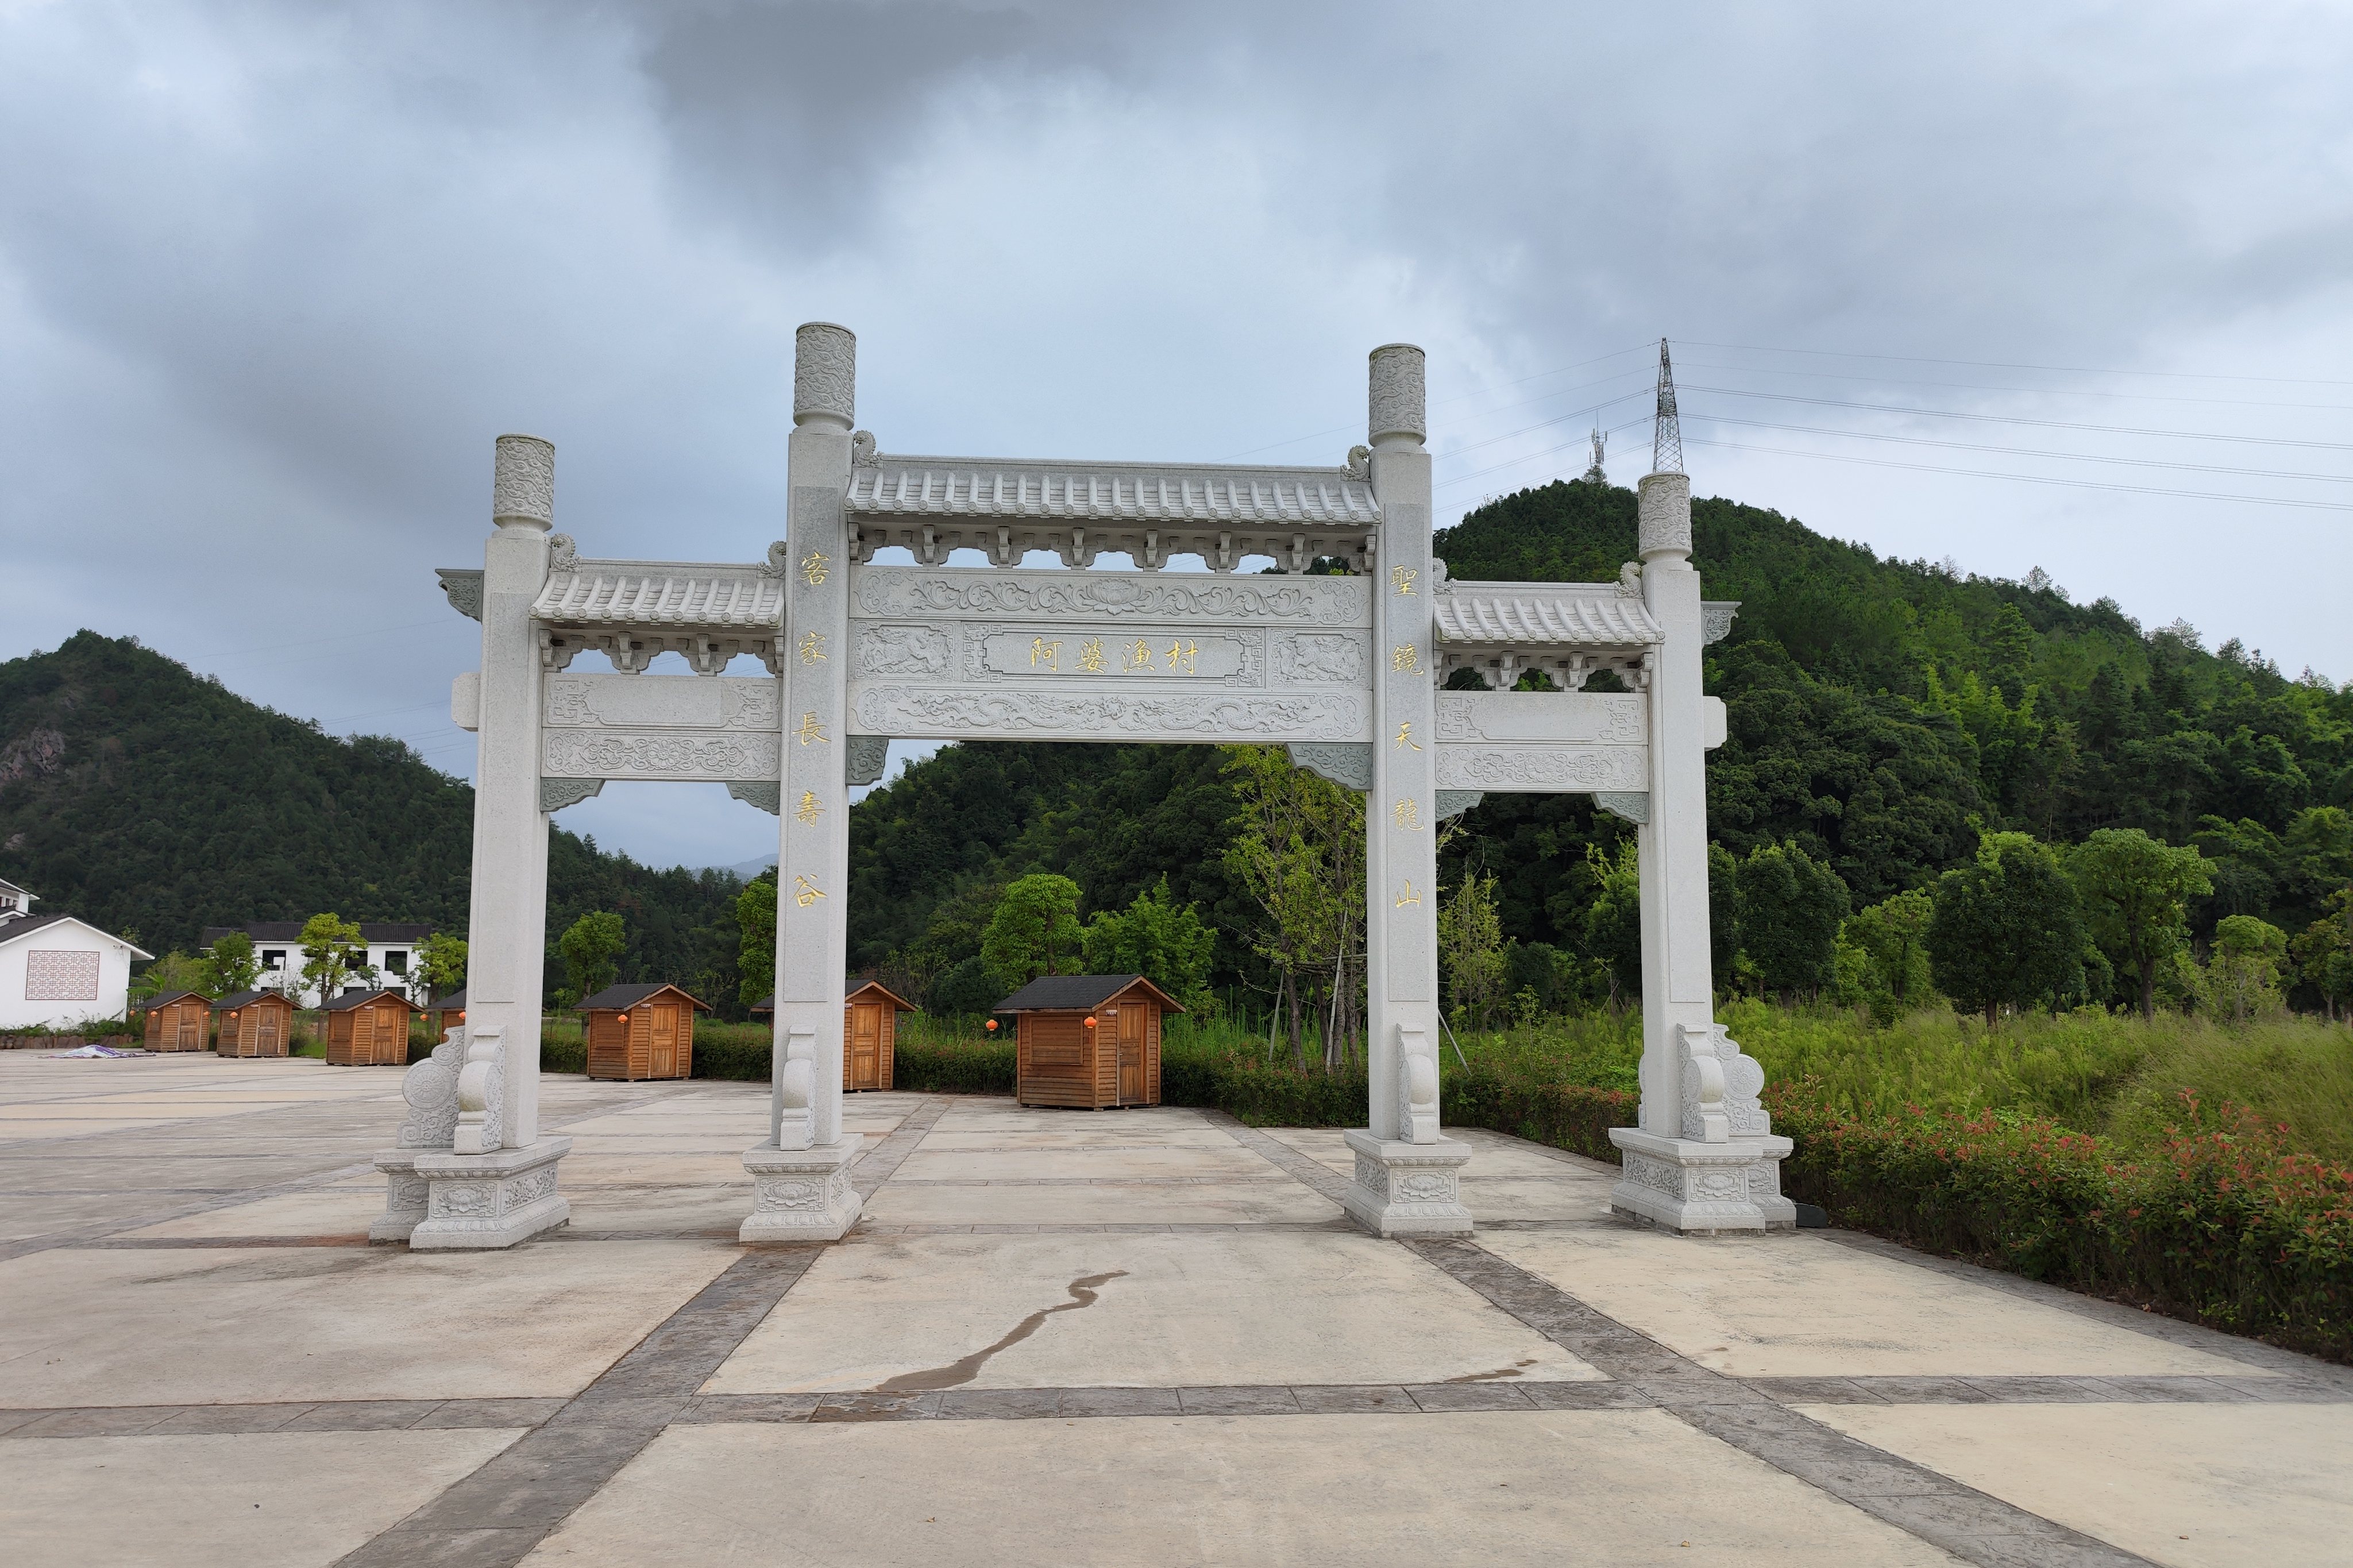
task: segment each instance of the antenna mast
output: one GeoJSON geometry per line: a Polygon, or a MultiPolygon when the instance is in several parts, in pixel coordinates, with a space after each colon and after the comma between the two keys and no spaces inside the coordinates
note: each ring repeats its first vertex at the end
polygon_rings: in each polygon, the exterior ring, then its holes
{"type": "Polygon", "coordinates": [[[1605,486],[1608,481],[1603,466],[1607,435],[1596,426],[1591,435],[1592,461],[1588,470],[1582,476],[1583,481],[1605,486]]]}
{"type": "Polygon", "coordinates": [[[1678,416],[1667,339],[1662,338],[1660,345],[1660,359],[1655,417],[1653,472],[1683,472],[1683,460],[1678,416]]]}

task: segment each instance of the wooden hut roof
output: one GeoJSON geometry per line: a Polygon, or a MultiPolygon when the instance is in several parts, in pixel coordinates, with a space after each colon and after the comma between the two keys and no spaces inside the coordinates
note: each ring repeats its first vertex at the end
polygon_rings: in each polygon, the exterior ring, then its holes
{"type": "Polygon", "coordinates": [[[415,1008],[406,993],[395,988],[375,988],[366,990],[347,992],[322,1004],[321,1011],[344,1011],[386,998],[396,1000],[404,1008],[415,1008]]]}
{"type": "Polygon", "coordinates": [[[463,1012],[467,1006],[467,990],[463,987],[445,995],[433,998],[426,1005],[425,1011],[437,1012],[451,1011],[463,1012]]]}
{"type": "Polygon", "coordinates": [[[1039,977],[997,1005],[995,1013],[1092,1009],[1139,984],[1160,1000],[1166,1010],[1182,1013],[1186,1009],[1140,973],[1118,975],[1050,975],[1039,977]]]}
{"type": "Polygon", "coordinates": [[[633,983],[610,986],[575,1005],[575,1011],[604,1010],[626,1011],[651,999],[661,992],[672,992],[700,1010],[712,1011],[711,1007],[673,984],[663,983],[633,983]]]}
{"type": "Polygon", "coordinates": [[[292,1007],[294,1003],[275,989],[258,989],[238,992],[223,996],[213,1004],[215,1011],[233,1011],[256,1003],[269,1001],[292,1007]]]}
{"type": "Polygon", "coordinates": [[[184,989],[159,994],[148,999],[143,1005],[144,1009],[151,1010],[185,1000],[191,999],[211,1005],[211,999],[198,992],[184,989]]]}
{"type": "MultiPolygon", "coordinates": [[[[918,1006],[893,993],[878,982],[869,982],[849,993],[845,1002],[854,1002],[862,998],[889,1000],[898,1011],[911,1012],[921,1011],[918,1006]]],[[[766,1000],[773,1011],[773,997],[766,1000]]]]}

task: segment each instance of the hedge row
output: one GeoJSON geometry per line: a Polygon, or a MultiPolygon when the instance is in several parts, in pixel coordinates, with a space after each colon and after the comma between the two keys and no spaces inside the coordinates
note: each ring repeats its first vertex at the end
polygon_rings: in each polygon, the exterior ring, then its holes
{"type": "Polygon", "coordinates": [[[1769,1093],[1776,1128],[1797,1142],[1782,1173],[1787,1193],[1827,1208],[1836,1223],[2091,1294],[2106,1296],[2342,1362],[2353,1361],[2353,1172],[2282,1148],[2275,1132],[2227,1108],[2212,1114],[2186,1100],[2183,1122],[2154,1156],[2124,1160],[2100,1140],[2039,1121],[1925,1113],[1862,1121],[1828,1110],[1800,1082],[1769,1093]]]}
{"type": "MultiPolygon", "coordinates": [[[[2041,1121],[1915,1113],[1864,1121],[1831,1110],[1810,1081],[1767,1091],[1776,1128],[1797,1142],[1782,1176],[1788,1195],[1823,1205],[1836,1224],[2072,1289],[2123,1300],[2343,1362],[2353,1362],[2353,1173],[2281,1148],[2276,1134],[2237,1113],[2185,1104],[2185,1125],[2155,1157],[2126,1161],[2100,1141],[2041,1121]]],[[[1608,1129],[1633,1123],[1637,1097],[1623,1091],[1526,1080],[1485,1066],[1445,1077],[1441,1115],[1448,1125],[1485,1128],[1615,1163],[1608,1129]]],[[[1223,1110],[1250,1125],[1330,1128],[1363,1125],[1368,1089],[1363,1072],[1326,1075],[1240,1058],[1170,1055],[1163,1064],[1164,1102],[1223,1110]]],[[[912,1092],[1008,1095],[1015,1089],[1012,1042],[899,1046],[894,1087],[912,1092]]],[[[766,1045],[697,1044],[694,1077],[765,1081],[770,1073],[766,1045]]],[[[549,1044],[542,1056],[546,1071],[583,1071],[581,1047],[549,1044]]]]}

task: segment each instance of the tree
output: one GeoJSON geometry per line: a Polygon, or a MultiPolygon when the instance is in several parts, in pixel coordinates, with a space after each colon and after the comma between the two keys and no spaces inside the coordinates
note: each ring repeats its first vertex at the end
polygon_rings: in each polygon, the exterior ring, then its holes
{"type": "Polygon", "coordinates": [[[564,933],[556,944],[567,973],[567,1002],[575,1004],[615,984],[618,977],[617,956],[625,947],[626,934],[622,917],[611,911],[593,911],[581,915],[564,933]]]}
{"type": "Polygon", "coordinates": [[[2254,916],[2232,915],[2217,922],[2212,954],[2207,968],[2207,991],[2211,1006],[2234,1024],[2243,1024],[2261,1013],[2275,1010],[2283,1004],[2278,986],[2281,964],[2287,955],[2287,936],[2278,928],[2254,916]]]}
{"type": "Polygon", "coordinates": [[[1068,960],[1080,955],[1083,936],[1077,916],[1079,889],[1071,879],[1050,873],[1037,873],[1016,879],[1006,888],[984,935],[981,955],[992,978],[1008,994],[1042,975],[1058,973],[1068,960]]]}
{"type": "Polygon", "coordinates": [[[366,963],[364,940],[359,926],[331,912],[313,915],[305,923],[297,941],[304,962],[299,973],[305,991],[315,991],[322,1003],[339,994],[347,980],[375,978],[375,970],[366,963]]]}
{"type": "Polygon", "coordinates": [[[776,871],[765,871],[746,884],[736,899],[736,922],[740,937],[738,963],[740,1004],[748,1009],[773,994],[777,919],[777,885],[776,871]]]}
{"type": "Polygon", "coordinates": [[[2335,1021],[2339,1005],[2353,1005],[2353,888],[2334,892],[2327,902],[2333,912],[2316,921],[2295,938],[2291,947],[2301,980],[2320,993],[2331,1022],[2335,1021]]]}
{"type": "Polygon", "coordinates": [[[1736,918],[1740,946],[1765,988],[1786,998],[1817,992],[1832,982],[1836,938],[1851,905],[1846,883],[1830,867],[1813,858],[1794,842],[1760,846],[1740,862],[1735,880],[1736,918]]]}
{"type": "Polygon", "coordinates": [[[175,991],[205,991],[206,963],[174,950],[149,964],[146,970],[132,981],[130,989],[130,1004],[135,1007],[158,995],[175,991]]]}
{"type": "MultiPolygon", "coordinates": [[[[1229,746],[1223,772],[1240,805],[1224,860],[1229,875],[1255,898],[1266,918],[1251,942],[1252,951],[1274,969],[1276,1010],[1286,1015],[1294,1063],[1304,1070],[1307,1019],[1316,1012],[1319,989],[1325,1000],[1324,1065],[1335,1068],[1352,1055],[1362,1024],[1364,932],[1364,796],[1293,765],[1284,748],[1229,746]]],[[[1435,889],[1413,894],[1436,899],[1435,889]]]]}
{"type": "Polygon", "coordinates": [[[1926,938],[1934,906],[1930,894],[1915,889],[1855,912],[1843,922],[1838,941],[1841,1002],[1866,1005],[1883,1026],[1926,1001],[1934,990],[1926,938]]]}
{"type": "Polygon", "coordinates": [[[413,999],[424,1003],[459,992],[466,986],[470,946],[465,939],[438,931],[428,935],[417,951],[417,963],[411,976],[413,999]]]}
{"type": "Polygon", "coordinates": [[[1487,1027],[1503,998],[1505,956],[1503,934],[1493,898],[1496,878],[1470,873],[1437,910],[1437,932],[1442,976],[1456,1016],[1470,1026],[1487,1027]]]}
{"type": "Polygon", "coordinates": [[[1084,961],[1090,973],[1101,974],[1141,973],[1193,1012],[1215,1006],[1206,984],[1214,954],[1217,933],[1201,921],[1196,905],[1175,905],[1165,875],[1155,887],[1139,894],[1124,911],[1094,913],[1082,936],[1084,961]]]}
{"type": "Polygon", "coordinates": [[[200,982],[194,987],[216,998],[253,988],[259,981],[261,968],[249,936],[242,931],[232,931],[216,940],[202,959],[200,982]]]}
{"type": "Polygon", "coordinates": [[[1937,883],[1925,938],[1934,984],[1965,1008],[1982,1012],[1990,1028],[2003,1005],[2023,1009],[2047,997],[2055,1003],[2082,990],[2084,936],[2073,889],[2051,848],[2022,835],[1998,835],[1974,864],[1945,873],[1937,883]]]}
{"type": "Polygon", "coordinates": [[[2137,976],[2143,1017],[2154,1017],[2159,965],[2187,942],[2186,917],[2189,899],[2211,892],[2212,885],[2202,857],[2195,847],[2169,846],[2137,828],[2102,828],[2068,853],[2066,866],[2092,937],[2118,969],[2137,976]]]}
{"type": "Polygon", "coordinates": [[[1596,885],[1595,897],[1585,911],[1582,933],[1585,954],[1604,967],[1609,981],[1609,1003],[1613,1010],[1626,999],[1641,994],[1641,937],[1637,846],[1630,840],[1623,842],[1614,857],[1597,845],[1587,846],[1587,865],[1596,885]]]}

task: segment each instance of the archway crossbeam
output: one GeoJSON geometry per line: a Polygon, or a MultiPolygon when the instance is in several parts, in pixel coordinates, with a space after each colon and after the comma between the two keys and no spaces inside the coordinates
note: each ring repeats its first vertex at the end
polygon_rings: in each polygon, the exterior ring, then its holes
{"type": "Polygon", "coordinates": [[[469,1017],[408,1079],[401,1148],[380,1157],[392,1194],[376,1232],[424,1247],[503,1247],[566,1217],[555,1172],[569,1141],[539,1137],[535,1109],[548,816],[617,778],[713,782],[778,816],[780,888],[770,1139],[744,1157],[757,1192],[744,1240],[835,1238],[855,1222],[860,1202],[847,1178],[860,1144],[840,1124],[849,788],[879,777],[889,739],[1285,743],[1298,763],[1366,794],[1370,1096],[1345,1208],[1377,1235],[1467,1235],[1459,1176],[1470,1151],[1439,1128],[1436,826],[1488,792],[1584,793],[1638,825],[1646,1006],[1641,1127],[1618,1131],[1627,1167],[1612,1205],[1630,1216],[1694,1232],[1767,1228],[1792,1222],[1776,1174],[1788,1148],[1757,1102],[1763,1076],[1714,1021],[1707,930],[1704,752],[1724,740],[1724,708],[1700,690],[1700,648],[1725,634],[1736,605],[1702,601],[1690,558],[1689,480],[1665,472],[1641,483],[1641,561],[1603,584],[1453,583],[1433,555],[1421,351],[1392,343],[1370,355],[1367,442],[1334,468],[1044,462],[884,456],[854,423],[855,341],[844,328],[812,322],[797,337],[786,536],[754,563],[587,559],[553,528],[553,447],[528,437],[501,437],[484,570],[440,573],[453,605],[482,622],[482,667],[455,683],[452,716],[480,735],[469,1017]],[[696,674],[648,674],[652,658],[673,650],[696,674]],[[1068,571],[1022,569],[1033,551],[1053,552],[1068,571]],[[721,674],[741,655],[760,658],[766,676],[721,674]],[[1272,557],[1283,573],[1235,574],[1250,556],[1272,557]],[[586,651],[605,653],[612,673],[572,668],[586,651]],[[1467,668],[1486,689],[1440,689],[1467,668]],[[954,551],[979,551],[986,565],[949,565],[954,551]],[[913,565],[875,560],[888,547],[906,548],[913,565]],[[1512,689],[1531,670],[1554,689],[1512,689]],[[1605,669],[1619,689],[1585,689],[1605,669]],[[1165,570],[1189,555],[1208,571],[1165,570]]]}

